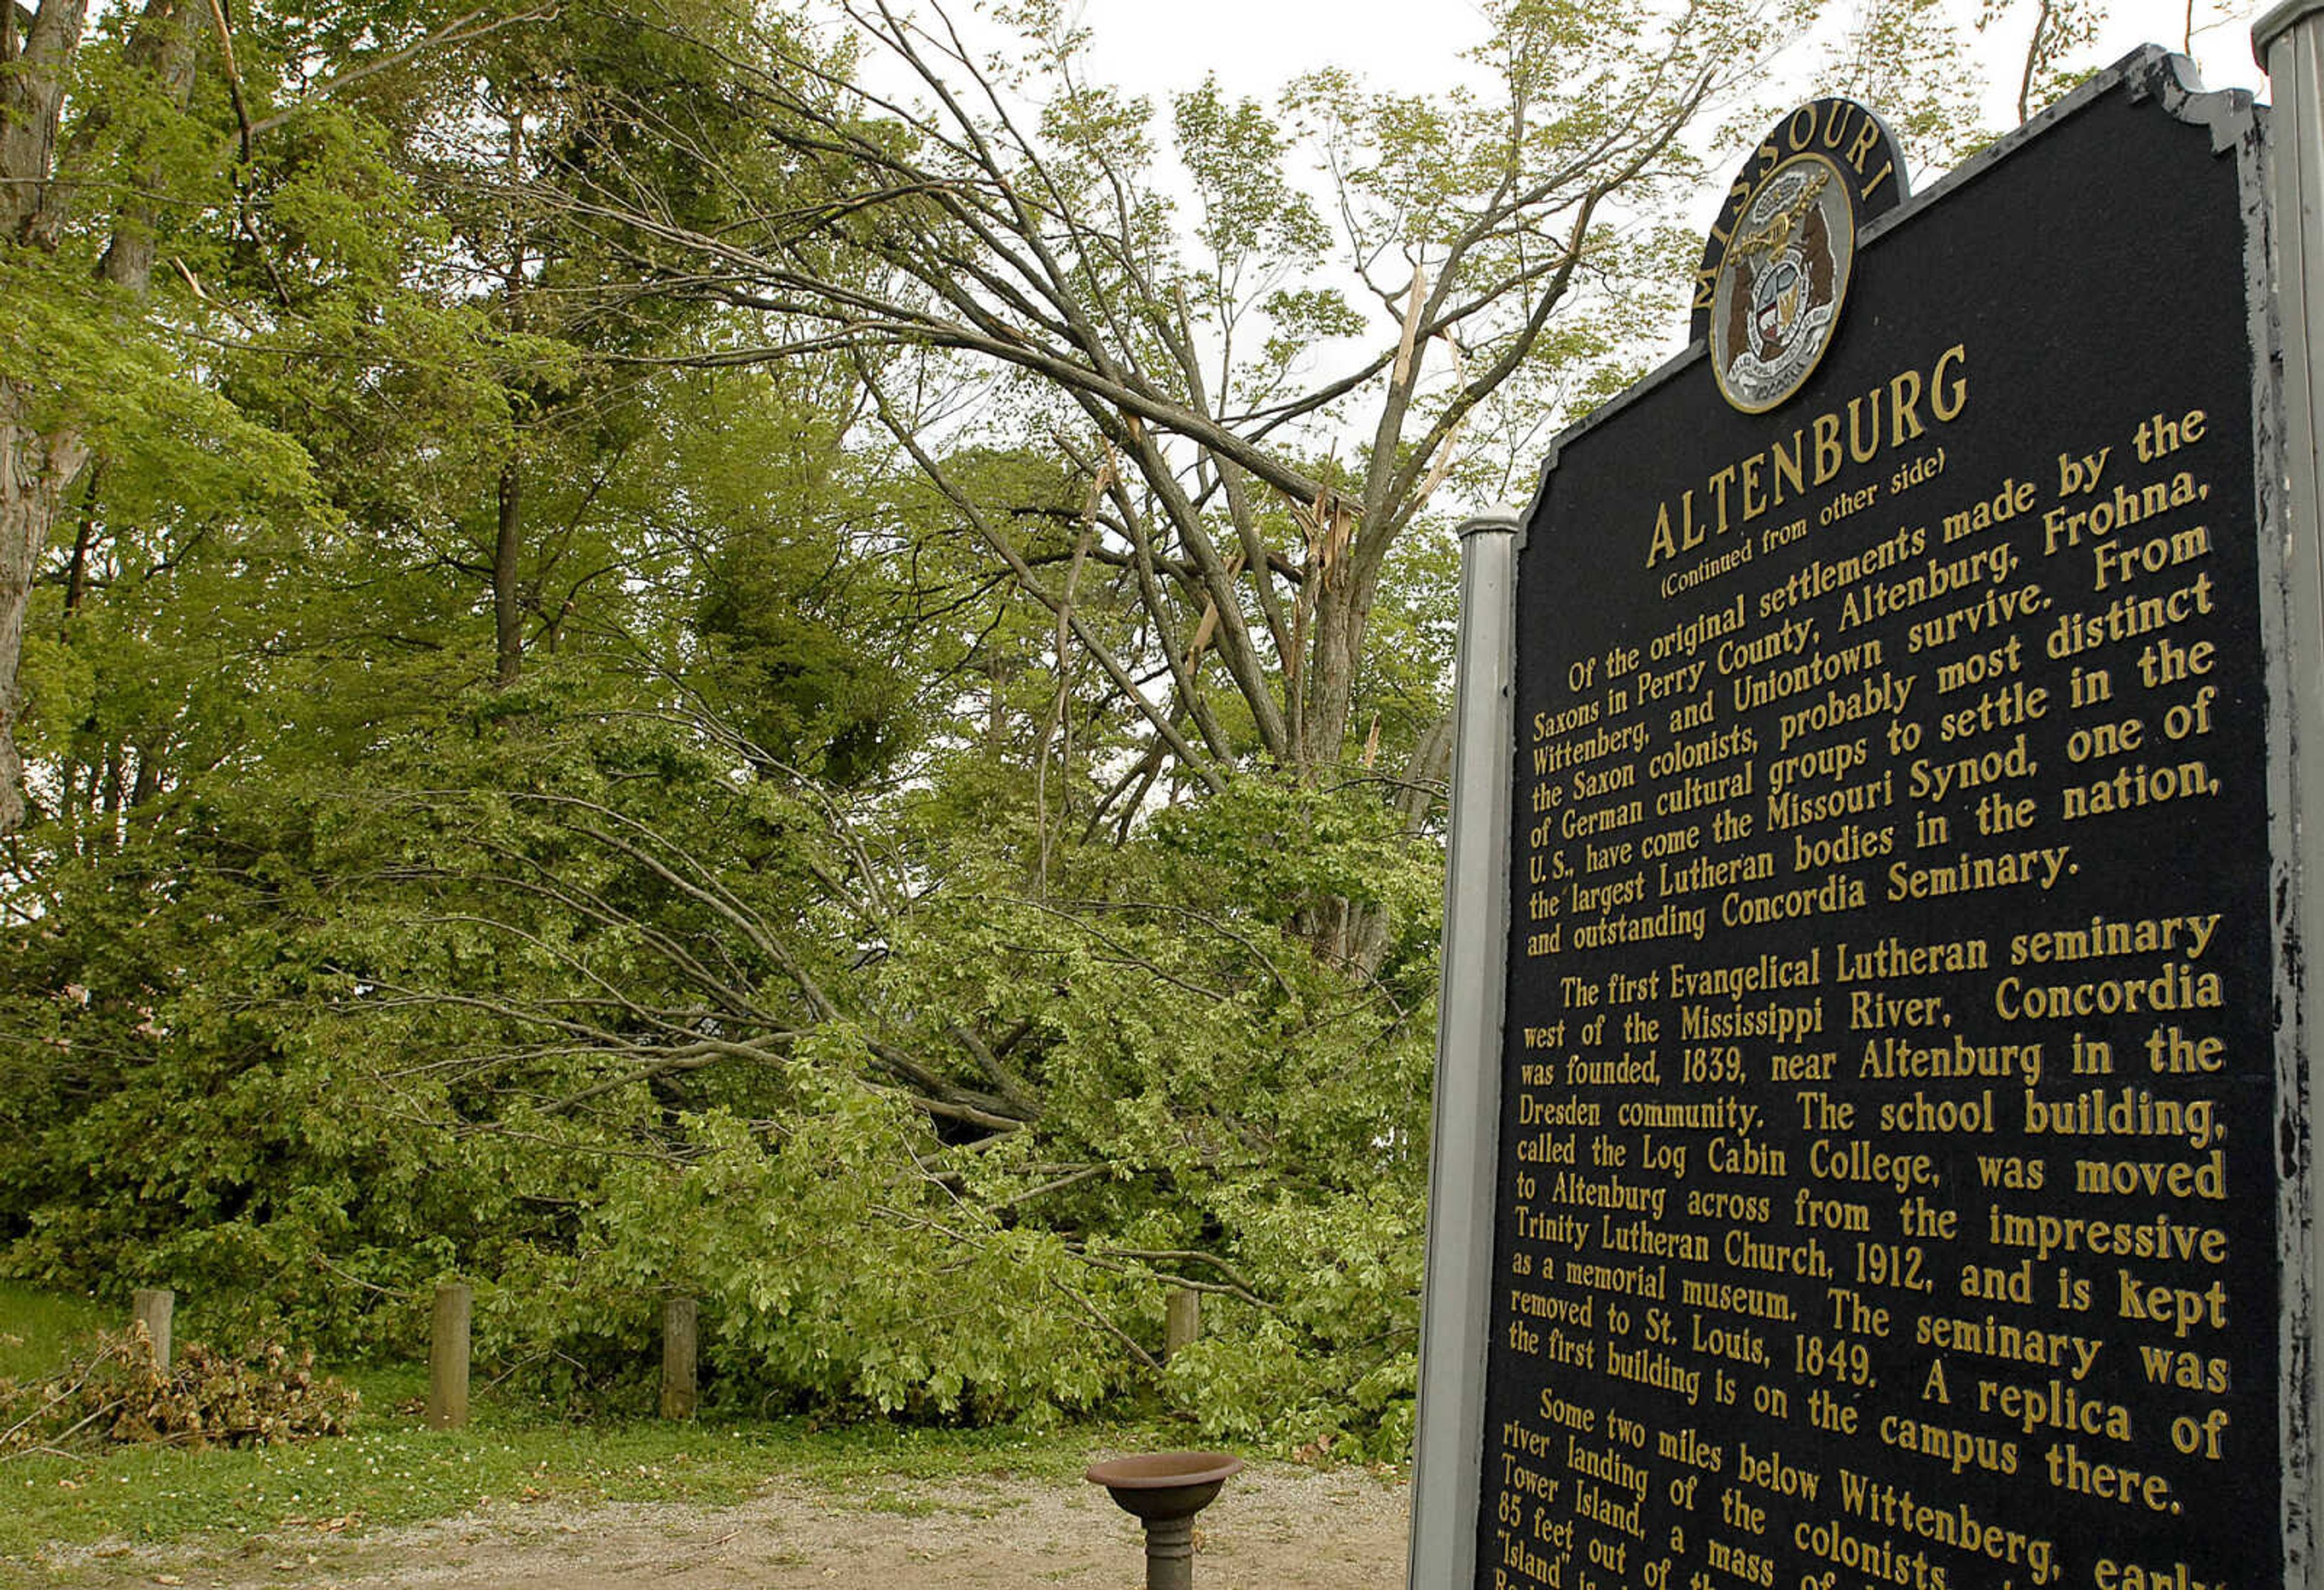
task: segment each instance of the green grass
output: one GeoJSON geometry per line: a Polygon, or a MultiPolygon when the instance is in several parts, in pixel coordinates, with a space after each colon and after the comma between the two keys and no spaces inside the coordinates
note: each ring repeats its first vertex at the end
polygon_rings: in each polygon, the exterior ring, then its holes
{"type": "Polygon", "coordinates": [[[351,1436],[265,1448],[198,1451],[124,1447],[71,1457],[32,1456],[0,1462],[0,1561],[40,1562],[53,1549],[109,1540],[227,1551],[263,1537],[285,1548],[299,1538],[414,1523],[485,1508],[618,1502],[740,1503],[779,1473],[825,1485],[875,1511],[915,1514],[936,1510],[915,1488],[929,1483],[975,1478],[1070,1483],[1096,1454],[1156,1444],[1151,1432],[1076,1428],[1052,1434],[859,1428],[816,1431],[796,1420],[749,1425],[637,1423],[585,1427],[546,1421],[484,1401],[465,1431],[430,1431],[411,1413],[368,1414],[351,1436]]]}
{"type": "MultiPolygon", "coordinates": [[[[363,1393],[363,1408],[350,1436],[263,1448],[189,1450],[138,1446],[0,1458],[0,1562],[42,1563],[56,1549],[116,1541],[201,1552],[289,1549],[300,1539],[429,1521],[479,1509],[619,1502],[739,1503],[779,1474],[800,1476],[880,1511],[922,1512],[917,1485],[972,1478],[1070,1483],[1096,1455],[1182,1442],[1154,1428],[1076,1426],[1055,1432],[900,1429],[881,1423],[823,1429],[803,1420],[576,1425],[485,1394],[475,1401],[469,1428],[447,1433],[427,1429],[418,1410],[427,1387],[424,1365],[390,1365],[343,1376],[363,1393]]],[[[107,1319],[88,1305],[0,1285],[0,1328],[23,1343],[7,1350],[18,1374],[52,1373],[107,1319]]]]}
{"type": "Polygon", "coordinates": [[[87,1300],[39,1291],[0,1280],[0,1379],[24,1379],[45,1376],[61,1365],[78,1343],[102,1326],[120,1324],[87,1300]]]}
{"type": "MultiPolygon", "coordinates": [[[[72,1358],[85,1356],[97,1331],[121,1333],[131,1324],[127,1305],[105,1306],[85,1297],[39,1291],[14,1282],[0,1280],[0,1378],[40,1378],[53,1374],[72,1358]]],[[[181,1300],[173,1312],[171,1334],[174,1342],[217,1340],[210,1320],[198,1305],[190,1308],[181,1300]]]]}
{"type": "Polygon", "coordinates": [[[1047,1481],[1077,1480],[1095,1457],[1187,1443],[1185,1437],[1155,1425],[1074,1425],[1052,1432],[1031,1432],[1010,1427],[984,1429],[915,1429],[869,1423],[820,1430],[789,1420],[764,1427],[782,1455],[783,1470],[840,1489],[855,1489],[864,1483],[890,1477],[935,1483],[974,1477],[1047,1481]]]}

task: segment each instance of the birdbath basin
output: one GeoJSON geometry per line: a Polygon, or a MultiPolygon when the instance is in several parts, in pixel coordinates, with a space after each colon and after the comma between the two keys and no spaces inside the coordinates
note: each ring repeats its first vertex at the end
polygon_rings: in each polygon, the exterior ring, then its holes
{"type": "Polygon", "coordinates": [[[1085,1473],[1087,1481],[1105,1486],[1117,1504],[1140,1520],[1146,1530],[1147,1590],[1191,1590],[1193,1518],[1215,1498],[1225,1480],[1244,1468],[1240,1458],[1220,1452],[1181,1451],[1139,1455],[1092,1465],[1085,1473]]]}

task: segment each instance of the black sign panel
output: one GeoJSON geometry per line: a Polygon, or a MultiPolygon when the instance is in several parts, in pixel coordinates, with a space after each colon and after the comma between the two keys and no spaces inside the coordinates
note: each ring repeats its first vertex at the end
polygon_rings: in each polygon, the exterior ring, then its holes
{"type": "Polygon", "coordinates": [[[2270,681],[2255,464],[2252,115],[2217,135],[2153,55],[2121,68],[2056,121],[1861,237],[1830,344],[1802,389],[1757,415],[1730,405],[1697,356],[1564,439],[1519,556],[1509,993],[1477,1584],[1501,1586],[2010,1587],[2257,1585],[2281,1575],[2275,933],[2271,913],[2270,681]]]}

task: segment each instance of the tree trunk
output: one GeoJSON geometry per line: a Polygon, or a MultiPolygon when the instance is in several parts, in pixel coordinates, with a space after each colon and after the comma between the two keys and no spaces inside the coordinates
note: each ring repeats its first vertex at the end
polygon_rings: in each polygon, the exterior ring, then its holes
{"type": "MultiPolygon", "coordinates": [[[[496,528],[493,564],[493,588],[495,630],[495,685],[504,687],[519,678],[522,658],[522,611],[519,584],[522,525],[521,444],[520,436],[512,435],[509,455],[498,477],[496,528]]],[[[503,280],[505,321],[512,335],[523,329],[522,288],[525,252],[521,234],[512,237],[503,280]]],[[[512,190],[521,182],[525,129],[521,111],[512,106],[507,115],[507,170],[512,190]]]]}
{"type": "Polygon", "coordinates": [[[1330,569],[1318,574],[1322,588],[1315,605],[1314,631],[1307,655],[1300,777],[1310,784],[1337,765],[1344,750],[1370,611],[1377,601],[1386,534],[1379,531],[1383,544],[1376,547],[1351,547],[1330,569]]]}
{"type": "MultiPolygon", "coordinates": [[[[123,54],[126,65],[151,74],[170,105],[181,112],[189,102],[195,66],[195,10],[184,0],[150,0],[123,54]]],[[[132,196],[115,210],[112,233],[97,272],[102,280],[141,298],[148,289],[155,258],[158,205],[145,195],[163,190],[160,170],[149,166],[127,188],[132,196]]]]}
{"type": "Polygon", "coordinates": [[[522,482],[518,460],[513,455],[503,465],[498,481],[496,531],[493,571],[496,652],[495,682],[503,686],[514,682],[521,673],[522,645],[522,611],[520,598],[519,575],[522,523],[522,482]]]}
{"type": "MultiPolygon", "coordinates": [[[[42,436],[31,426],[30,394],[14,382],[0,381],[0,834],[15,831],[24,818],[21,758],[14,734],[21,708],[17,663],[31,586],[69,480],[84,465],[87,453],[73,436],[42,436]]],[[[21,34],[15,0],[0,0],[0,244],[14,244],[42,207],[52,171],[60,112],[69,67],[85,26],[88,0],[44,0],[21,34]]]]}
{"type": "Polygon", "coordinates": [[[12,242],[22,238],[28,221],[42,212],[52,171],[59,116],[72,58],[79,43],[88,8],[88,0],[43,0],[27,29],[19,36],[15,5],[10,0],[0,7],[0,235],[12,242]]]}
{"type": "Polygon", "coordinates": [[[88,472],[64,590],[60,641],[69,641],[72,620],[85,600],[88,587],[89,556],[96,533],[102,466],[94,464],[88,472]]]}
{"type": "MultiPolygon", "coordinates": [[[[43,430],[35,418],[36,393],[20,383],[0,380],[0,834],[15,831],[25,818],[21,752],[14,735],[22,707],[18,671],[24,619],[32,586],[70,483],[89,460],[90,450],[77,426],[60,419],[43,430]]],[[[62,218],[53,187],[58,110],[87,11],[86,0],[44,0],[16,55],[14,0],[0,0],[11,16],[0,37],[0,210],[9,242],[31,233],[44,244],[55,237],[62,218]]],[[[126,63],[152,73],[171,105],[181,110],[189,101],[194,69],[193,11],[180,0],[149,0],[124,51],[126,63]]],[[[153,201],[136,196],[115,213],[112,238],[97,269],[102,280],[135,296],[148,290],[155,252],[153,201]]],[[[122,191],[140,196],[160,190],[158,173],[132,171],[122,191]]]]}
{"type": "Polygon", "coordinates": [[[42,436],[25,422],[28,394],[14,383],[0,380],[0,833],[14,832],[25,819],[21,756],[14,734],[22,704],[17,672],[24,620],[33,579],[69,482],[88,460],[88,450],[77,436],[69,433],[42,436]]]}
{"type": "Polygon", "coordinates": [[[129,797],[130,807],[134,811],[143,807],[161,792],[163,773],[161,759],[148,746],[132,745],[129,749],[135,758],[135,774],[129,797]]]}

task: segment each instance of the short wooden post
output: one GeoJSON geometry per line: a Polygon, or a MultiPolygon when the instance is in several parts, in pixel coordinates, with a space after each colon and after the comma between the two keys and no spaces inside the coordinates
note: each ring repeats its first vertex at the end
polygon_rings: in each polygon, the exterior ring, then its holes
{"type": "Polygon", "coordinates": [[[1165,1353],[1166,1360],[1193,1344],[1199,1335],[1200,1293],[1189,1288],[1179,1288],[1171,1291],[1167,1301],[1165,1353]]]}
{"type": "Polygon", "coordinates": [[[143,1324],[151,1341],[156,1367],[166,1374],[171,1364],[171,1338],[174,1291],[165,1289],[137,1289],[133,1291],[133,1322],[143,1324]]]}
{"type": "Polygon", "coordinates": [[[665,1420],[688,1420],[695,1414],[697,1394],[696,1377],[698,1309],[696,1300],[689,1297],[671,1297],[665,1300],[663,1313],[663,1349],[659,1412],[665,1420]]]}
{"type": "Polygon", "coordinates": [[[434,1299],[429,1363],[431,1379],[426,1422],[433,1429],[458,1429],[467,1423],[470,1357],[470,1328],[474,1289],[466,1282],[439,1283],[434,1299]]]}

